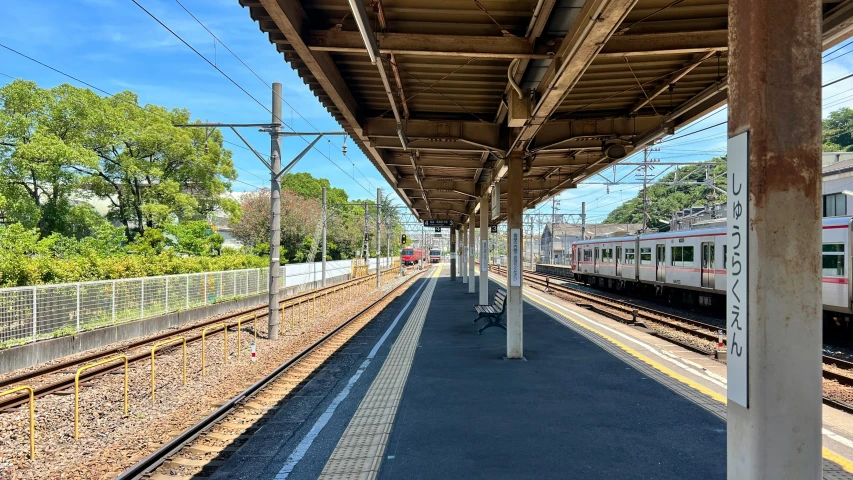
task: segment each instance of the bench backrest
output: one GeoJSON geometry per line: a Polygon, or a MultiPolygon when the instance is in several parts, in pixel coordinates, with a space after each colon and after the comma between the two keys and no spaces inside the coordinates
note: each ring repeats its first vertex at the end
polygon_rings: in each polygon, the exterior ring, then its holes
{"type": "Polygon", "coordinates": [[[506,291],[502,290],[498,290],[495,294],[493,303],[495,308],[499,310],[503,310],[503,308],[506,298],[506,291]]]}

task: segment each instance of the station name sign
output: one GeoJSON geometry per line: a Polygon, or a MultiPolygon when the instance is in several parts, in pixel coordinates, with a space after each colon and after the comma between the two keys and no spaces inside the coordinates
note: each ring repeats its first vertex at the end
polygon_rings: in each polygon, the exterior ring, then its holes
{"type": "Polygon", "coordinates": [[[749,409],[749,358],[748,345],[749,323],[748,273],[749,247],[749,170],[748,166],[749,154],[748,131],[728,139],[727,184],[727,245],[729,254],[726,283],[727,290],[726,301],[727,352],[727,399],[749,409]]]}
{"type": "Polygon", "coordinates": [[[424,227],[437,227],[439,228],[444,227],[451,228],[454,226],[454,222],[451,220],[424,220],[424,227]]]}

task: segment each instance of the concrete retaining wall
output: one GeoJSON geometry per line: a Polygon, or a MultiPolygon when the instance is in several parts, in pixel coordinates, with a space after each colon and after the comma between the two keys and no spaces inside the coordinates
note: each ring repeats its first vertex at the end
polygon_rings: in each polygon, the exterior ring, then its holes
{"type": "MultiPolygon", "coordinates": [[[[268,301],[268,293],[256,295],[205,306],[185,311],[171,313],[142,320],[105,327],[72,335],[38,341],[0,351],[0,374],[27,367],[114,343],[147,335],[166,329],[213,316],[224,314],[230,311],[246,309],[263,305],[268,301]]],[[[282,296],[288,296],[300,291],[319,287],[319,281],[310,283],[281,289],[282,296]]],[[[328,279],[328,284],[337,283],[349,279],[349,274],[328,279]]]]}

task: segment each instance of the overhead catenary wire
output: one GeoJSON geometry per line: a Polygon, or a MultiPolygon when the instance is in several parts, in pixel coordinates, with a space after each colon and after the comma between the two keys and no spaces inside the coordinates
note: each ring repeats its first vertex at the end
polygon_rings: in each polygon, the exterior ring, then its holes
{"type": "MultiPolygon", "coordinates": [[[[120,97],[115,94],[94,85],[79,78],[49,65],[34,58],[0,43],[1,47],[66,77],[104,94],[107,96],[134,107],[146,114],[171,122],[171,119],[157,112],[149,110],[135,103],[120,97]]],[[[267,188],[245,182],[235,178],[233,181],[247,185],[256,188],[267,188]]],[[[249,151],[246,147],[224,140],[222,142],[231,144],[249,151]]],[[[234,167],[245,171],[243,168],[234,167]]],[[[364,187],[356,181],[359,186],[364,187]]],[[[351,176],[347,174],[348,177],[352,178],[351,176]]],[[[8,77],[15,79],[15,77],[8,77]]]]}
{"type": "MultiPolygon", "coordinates": [[[[273,89],[271,84],[264,79],[253,69],[236,53],[229,47],[217,36],[197,17],[185,6],[179,0],[175,0],[178,5],[189,15],[209,34],[224,48],[233,56],[277,97],[291,109],[291,113],[295,113],[313,129],[318,132],[320,130],[314,125],[287,100],[273,89]]],[[[375,189],[375,187],[366,176],[362,173],[363,178],[371,187],[375,189]]],[[[330,139],[326,140],[337,148],[341,148],[330,139]]],[[[330,154],[327,158],[331,161],[330,154]]]]}
{"type": "MultiPolygon", "coordinates": [[[[262,103],[237,82],[230,77],[221,69],[191,45],[156,16],[145,8],[136,0],[130,0],[165,29],[206,62],[242,91],[265,110],[272,115],[272,110],[262,103]]],[[[347,176],[368,193],[372,193],[371,190],[364,186],[342,168],[315,145],[313,149],[319,153],[328,160],[347,176]]],[[[297,131],[278,116],[277,121],[295,133],[297,131]]],[[[304,141],[310,145],[310,141],[302,135],[297,135],[304,141]]]]}

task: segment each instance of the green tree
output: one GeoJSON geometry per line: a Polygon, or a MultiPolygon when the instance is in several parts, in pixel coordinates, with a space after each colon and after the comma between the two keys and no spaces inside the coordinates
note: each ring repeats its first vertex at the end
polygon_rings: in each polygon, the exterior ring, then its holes
{"type": "Polygon", "coordinates": [[[208,134],[202,129],[180,129],[173,125],[190,123],[189,111],[179,109],[170,110],[149,104],[139,109],[136,96],[129,92],[123,92],[113,97],[101,99],[100,106],[103,112],[103,118],[88,145],[97,155],[99,160],[96,168],[80,169],[93,192],[111,201],[110,217],[124,224],[128,238],[144,233],[145,228],[160,228],[175,220],[203,218],[220,208],[230,215],[236,214],[239,208],[236,202],[223,197],[236,175],[229,150],[222,148],[223,137],[218,130],[208,134]]]}
{"type": "Polygon", "coordinates": [[[11,222],[19,221],[25,226],[38,226],[43,237],[52,233],[75,234],[78,228],[91,228],[91,216],[68,215],[76,202],[94,196],[110,201],[109,218],[124,225],[128,240],[144,232],[146,228],[160,228],[177,220],[204,218],[219,209],[232,216],[239,214],[239,204],[222,196],[230,189],[230,181],[236,178],[230,151],[222,147],[223,139],[221,132],[178,128],[173,125],[191,123],[188,110],[165,108],[151,105],[139,106],[136,95],[127,91],[105,98],[85,89],[64,85],[49,89],[40,89],[35,83],[16,80],[0,89],[0,194],[4,199],[4,211],[11,222]],[[74,225],[73,219],[84,220],[84,225],[74,225]]]}
{"type": "Polygon", "coordinates": [[[6,211],[10,221],[21,221],[24,225],[37,226],[45,237],[53,232],[73,234],[68,215],[72,207],[71,195],[80,191],[81,183],[77,168],[93,168],[97,163],[96,154],[83,146],[97,121],[97,115],[90,107],[101,99],[94,93],[65,84],[48,90],[41,89],[33,82],[16,80],[0,89],[0,173],[3,177],[0,192],[7,200],[6,211]]]}
{"type": "Polygon", "coordinates": [[[167,225],[165,229],[166,233],[172,237],[169,243],[176,252],[189,255],[198,256],[206,256],[219,253],[223,242],[223,237],[214,231],[209,223],[203,220],[196,220],[192,221],[187,221],[176,224],[167,225]]]}
{"type": "Polygon", "coordinates": [[[827,119],[823,120],[822,131],[823,129],[823,147],[824,151],[853,151],[853,109],[845,107],[830,113],[827,119]]]}
{"type": "MultiPolygon", "coordinates": [[[[661,177],[659,182],[648,187],[647,195],[648,207],[648,224],[650,228],[666,228],[669,224],[661,220],[670,218],[675,212],[694,206],[709,203],[709,196],[716,196],[716,202],[725,201],[725,197],[710,187],[705,185],[689,184],[667,185],[663,183],[675,181],[675,171],[661,177]]],[[[642,191],[637,196],[614,209],[602,223],[643,223],[642,191]]],[[[722,190],[726,190],[726,158],[713,158],[708,163],[712,164],[709,173],[715,185],[722,190]]],[[[679,169],[678,179],[686,178],[690,181],[703,180],[706,166],[702,165],[689,165],[679,169]]]]}

